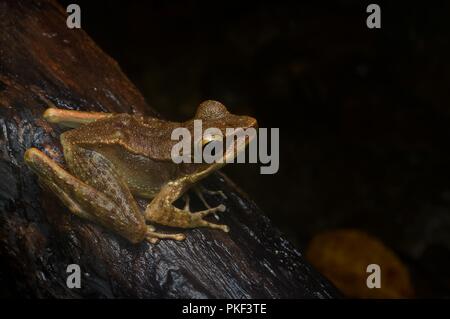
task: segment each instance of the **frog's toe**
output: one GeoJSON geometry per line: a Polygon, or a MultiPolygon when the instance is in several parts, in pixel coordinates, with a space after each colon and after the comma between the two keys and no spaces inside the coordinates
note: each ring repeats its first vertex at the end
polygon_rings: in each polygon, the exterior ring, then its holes
{"type": "Polygon", "coordinates": [[[217,195],[221,196],[224,200],[228,199],[224,192],[220,190],[217,191],[209,190],[205,188],[204,190],[203,188],[203,192],[204,192],[210,195],[217,195]]]}
{"type": "Polygon", "coordinates": [[[202,219],[200,219],[199,221],[198,219],[196,226],[200,227],[204,227],[214,229],[218,229],[223,231],[224,232],[228,233],[230,229],[229,230],[229,226],[222,224],[217,224],[206,221],[202,219]]]}
{"type": "Polygon", "coordinates": [[[224,205],[219,205],[218,207],[212,208],[204,211],[198,212],[193,214],[192,223],[192,227],[204,227],[214,229],[219,229],[225,232],[229,232],[229,228],[227,225],[219,224],[212,223],[205,220],[202,218],[217,211],[222,211],[226,208],[225,207],[224,205]]]}
{"type": "Polygon", "coordinates": [[[184,234],[180,233],[172,234],[168,234],[156,232],[155,233],[154,229],[148,228],[146,235],[146,238],[150,243],[155,244],[161,239],[170,239],[180,241],[184,240],[186,238],[184,234]]]}
{"type": "Polygon", "coordinates": [[[159,239],[155,237],[153,237],[147,236],[146,239],[149,243],[153,244],[157,244],[159,241],[159,239]]]}
{"type": "Polygon", "coordinates": [[[196,215],[202,217],[212,214],[216,213],[217,212],[223,212],[226,210],[226,206],[222,204],[221,204],[216,207],[212,208],[211,208],[201,211],[194,213],[196,215]]]}

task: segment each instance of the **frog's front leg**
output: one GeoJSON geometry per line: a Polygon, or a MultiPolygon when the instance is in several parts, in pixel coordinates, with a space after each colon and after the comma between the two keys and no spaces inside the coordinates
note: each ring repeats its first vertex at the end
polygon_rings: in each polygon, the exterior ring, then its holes
{"type": "Polygon", "coordinates": [[[216,229],[219,229],[225,232],[229,232],[229,227],[226,225],[215,224],[204,220],[204,217],[215,212],[221,212],[225,211],[225,206],[221,205],[198,212],[191,212],[186,209],[179,209],[172,204],[183,195],[192,184],[188,177],[185,177],[178,180],[167,183],[160,191],[147,207],[145,213],[146,220],[168,226],[184,228],[191,228],[204,227],[216,229]]]}
{"type": "Polygon", "coordinates": [[[93,122],[107,118],[111,117],[115,114],[110,113],[96,112],[90,112],[70,110],[61,109],[53,108],[49,108],[43,113],[43,117],[47,122],[58,124],[65,127],[76,128],[82,125],[88,124],[93,122]]]}
{"type": "Polygon", "coordinates": [[[185,239],[183,234],[163,234],[155,232],[153,227],[147,225],[134,199],[111,165],[99,154],[79,148],[74,151],[71,146],[63,150],[68,153],[66,159],[70,168],[80,174],[78,178],[68,172],[43,153],[35,148],[28,149],[25,155],[25,160],[29,167],[38,175],[41,182],[49,187],[75,215],[98,223],[109,229],[118,233],[135,244],[145,239],[152,243],[161,238],[167,238],[179,240],[185,239]]]}

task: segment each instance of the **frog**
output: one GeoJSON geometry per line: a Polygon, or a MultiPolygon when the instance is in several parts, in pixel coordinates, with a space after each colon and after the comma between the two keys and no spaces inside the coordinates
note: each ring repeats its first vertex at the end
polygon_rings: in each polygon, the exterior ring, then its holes
{"type": "MultiPolygon", "coordinates": [[[[156,225],[160,225],[183,229],[189,229],[202,227],[229,232],[228,225],[213,223],[204,218],[210,215],[226,211],[224,203],[212,208],[206,203],[206,209],[194,212],[190,210],[188,191],[199,186],[202,180],[228,163],[247,147],[251,141],[247,138],[244,143],[236,144],[236,150],[224,147],[222,152],[223,160],[210,163],[183,162],[175,163],[172,159],[171,150],[178,141],[171,138],[171,134],[174,129],[182,127],[193,133],[195,120],[201,120],[203,127],[212,127],[220,129],[223,135],[213,135],[216,142],[227,137],[227,128],[257,128],[257,120],[249,116],[231,114],[223,104],[217,101],[207,100],[198,105],[194,118],[183,122],[170,121],[140,114],[93,112],[51,107],[45,110],[43,117],[47,122],[67,128],[60,136],[65,166],[63,166],[44,152],[35,147],[28,148],[24,154],[24,160],[27,165],[38,177],[39,183],[54,193],[73,215],[97,224],[135,244],[145,241],[154,244],[163,239],[182,241],[187,237],[183,232],[171,233],[157,231],[156,225]],[[144,211],[139,207],[137,197],[148,200],[144,211]],[[185,207],[176,207],[175,202],[180,198],[185,200],[185,207]]],[[[204,145],[211,142],[211,137],[202,137],[198,142],[204,145]]],[[[208,191],[214,194],[220,193],[224,195],[221,191],[208,191]]]]}

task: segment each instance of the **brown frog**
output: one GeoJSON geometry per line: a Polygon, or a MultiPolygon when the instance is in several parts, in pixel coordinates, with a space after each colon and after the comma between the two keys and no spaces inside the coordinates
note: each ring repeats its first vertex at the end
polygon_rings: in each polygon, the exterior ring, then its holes
{"type": "MultiPolygon", "coordinates": [[[[155,231],[155,227],[146,222],[181,228],[207,227],[229,232],[228,226],[212,223],[204,219],[206,215],[224,211],[226,206],[222,205],[197,212],[190,212],[188,197],[184,194],[199,181],[218,169],[244,149],[250,141],[236,145],[237,151],[224,148],[222,162],[207,163],[185,163],[175,164],[171,157],[172,147],[178,142],[171,139],[171,132],[176,128],[183,127],[192,132],[194,127],[194,120],[201,119],[203,126],[219,128],[226,139],[226,128],[248,128],[257,126],[256,120],[252,117],[232,115],[221,103],[214,101],[204,101],[198,108],[194,119],[181,123],[165,121],[157,118],[134,115],[75,111],[52,108],[45,110],[44,117],[47,121],[75,129],[64,132],[60,137],[68,170],[63,168],[42,152],[35,148],[28,149],[24,157],[27,164],[39,177],[40,181],[53,191],[59,198],[75,215],[100,224],[124,237],[134,244],[146,240],[152,243],[164,238],[178,240],[186,239],[184,233],[168,234],[155,231]],[[134,196],[151,199],[142,215],[134,196]],[[183,209],[175,207],[174,203],[181,195],[185,197],[186,203],[183,209]]],[[[211,142],[202,139],[201,143],[211,142]]]]}

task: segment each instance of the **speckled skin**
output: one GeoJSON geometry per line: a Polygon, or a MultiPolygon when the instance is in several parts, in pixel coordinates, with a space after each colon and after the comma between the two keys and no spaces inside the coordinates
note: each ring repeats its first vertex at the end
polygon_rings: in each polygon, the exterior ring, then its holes
{"type": "MultiPolygon", "coordinates": [[[[220,229],[228,233],[228,226],[211,223],[203,219],[206,215],[225,210],[225,206],[221,205],[198,212],[190,213],[188,202],[183,210],[178,208],[172,204],[200,180],[221,167],[225,163],[201,164],[175,164],[171,158],[171,150],[176,141],[171,141],[171,132],[178,127],[188,128],[193,136],[193,120],[202,119],[203,129],[214,127],[221,129],[224,137],[226,128],[245,128],[257,126],[256,120],[250,117],[230,114],[223,105],[215,101],[204,101],[198,108],[195,118],[183,123],[169,122],[154,118],[133,115],[84,112],[55,109],[48,109],[43,115],[47,121],[74,128],[62,134],[60,138],[69,172],[64,169],[42,152],[35,148],[29,148],[25,154],[25,160],[29,167],[38,175],[41,182],[51,189],[70,210],[75,215],[98,223],[135,243],[147,240],[154,243],[163,238],[181,240],[185,238],[184,234],[165,234],[156,232],[154,226],[145,224],[148,221],[168,226],[184,228],[206,227],[220,229]],[[134,199],[134,195],[151,199],[143,215],[134,199]]],[[[234,157],[237,153],[224,151],[224,158],[234,157]]],[[[248,142],[244,145],[235,145],[241,151],[247,146],[248,142]]]]}

